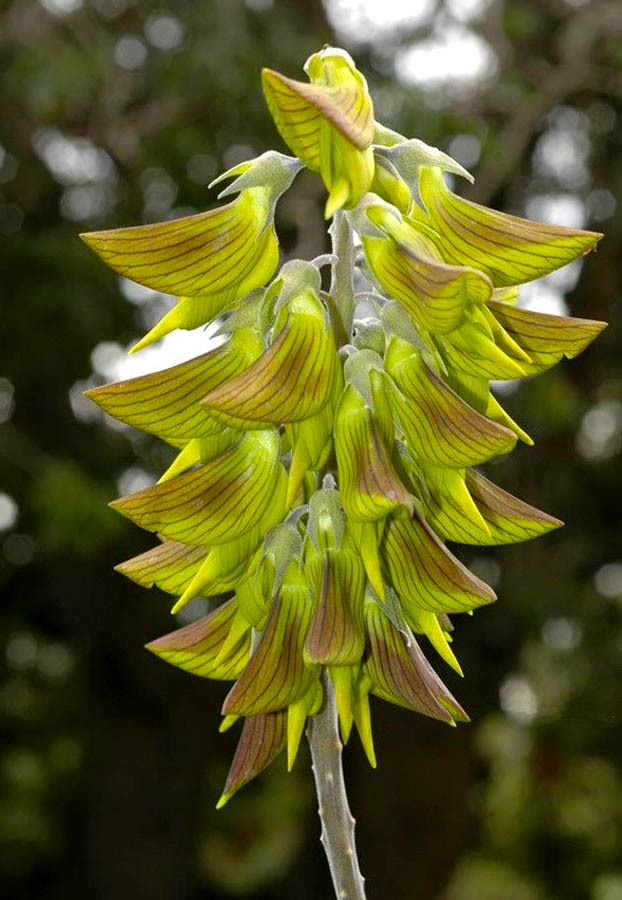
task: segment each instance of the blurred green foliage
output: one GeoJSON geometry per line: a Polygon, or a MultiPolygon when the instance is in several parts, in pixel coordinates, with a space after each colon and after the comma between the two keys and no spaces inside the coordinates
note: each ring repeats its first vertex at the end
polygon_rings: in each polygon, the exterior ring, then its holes
{"type": "MultiPolygon", "coordinates": [[[[264,63],[298,78],[301,62],[326,41],[346,44],[368,76],[379,116],[386,124],[450,151],[478,175],[470,196],[509,210],[606,231],[606,239],[581,268],[527,296],[530,303],[567,303],[574,314],[607,319],[613,324],[584,356],[504,398],[537,443],[489,467],[495,481],[568,521],[566,528],[531,545],[463,553],[465,560],[498,583],[499,603],[460,623],[456,639],[467,677],[450,685],[474,719],[455,733],[378,703],[374,714],[380,766],[370,772],[357,745],[348,748],[346,759],[370,899],[519,900],[619,900],[622,896],[622,526],[622,376],[620,259],[622,236],[622,9],[616,0],[423,1],[411,7],[409,22],[389,28],[391,10],[339,0],[203,0],[199,3],[119,0],[4,0],[0,4],[0,292],[0,583],[3,599],[0,627],[0,881],[11,900],[71,898],[317,898],[330,892],[304,755],[290,777],[280,763],[219,814],[213,810],[236,737],[216,734],[222,688],[164,667],[140,648],[167,627],[167,600],[134,588],[111,570],[115,563],[145,549],[149,541],[105,508],[123,484],[153,475],[163,464],[166,448],[115,427],[80,398],[82,388],[110,377],[126,345],[152,320],[149,304],[96,262],[75,237],[80,230],[160,219],[214,203],[204,185],[226,166],[280,144],[260,93],[259,70],[264,63]],[[429,51],[446,45],[467,62],[445,81],[429,51]],[[492,54],[476,80],[473,37],[492,54]],[[377,10],[361,25],[362,6],[377,10]]],[[[284,252],[309,257],[323,250],[320,179],[306,175],[278,211],[284,252]]]]}

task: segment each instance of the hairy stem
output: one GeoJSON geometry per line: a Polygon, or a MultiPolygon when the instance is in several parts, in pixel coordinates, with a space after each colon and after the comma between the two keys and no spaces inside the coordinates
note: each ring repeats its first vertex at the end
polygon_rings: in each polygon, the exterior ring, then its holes
{"type": "Polygon", "coordinates": [[[322,829],[321,838],[328,861],[337,900],[365,900],[364,880],[360,870],[356,851],[354,833],[355,821],[350,812],[344,782],[342,762],[342,744],[339,736],[337,711],[333,687],[328,674],[323,673],[324,703],[322,710],[310,719],[307,733],[312,755],[312,764],[318,800],[318,808],[322,829]]]}

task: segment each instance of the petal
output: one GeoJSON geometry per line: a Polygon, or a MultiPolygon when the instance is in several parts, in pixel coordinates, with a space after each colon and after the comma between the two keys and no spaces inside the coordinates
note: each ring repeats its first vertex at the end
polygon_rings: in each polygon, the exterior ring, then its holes
{"type": "Polygon", "coordinates": [[[392,238],[364,237],[362,241],[367,262],[375,278],[386,292],[403,304],[420,327],[435,334],[445,334],[457,328],[464,319],[468,302],[484,302],[491,297],[492,285],[487,276],[473,268],[452,266],[421,255],[411,245],[404,242],[397,243],[392,238]]]}
{"type": "Polygon", "coordinates": [[[344,550],[336,552],[327,551],[321,556],[307,561],[305,567],[316,601],[304,647],[305,661],[311,664],[316,663],[334,666],[349,666],[360,662],[365,645],[365,636],[362,623],[362,605],[366,579],[363,565],[357,554],[344,550]]]}
{"type": "Polygon", "coordinates": [[[353,77],[332,85],[308,84],[291,79],[271,69],[263,69],[262,82],[266,101],[279,132],[292,151],[312,170],[319,170],[319,131],[323,120],[328,122],[353,145],[362,151],[371,145],[374,129],[372,104],[368,93],[359,80],[353,77]]]}
{"type": "Polygon", "coordinates": [[[506,544],[524,541],[533,538],[562,526],[563,522],[533,507],[503,490],[475,470],[468,470],[466,478],[466,484],[482,515],[486,522],[491,535],[490,544],[506,544]]]}
{"type": "Polygon", "coordinates": [[[441,237],[438,247],[447,262],[456,265],[472,265],[488,275],[496,286],[508,286],[528,282],[554,271],[593,249],[602,236],[596,233],[534,222],[484,207],[453,194],[446,186],[440,168],[423,166],[420,177],[420,193],[428,213],[441,237]]]}
{"type": "Polygon", "coordinates": [[[261,343],[249,329],[239,329],[225,343],[203,355],[159,372],[88,390],[85,394],[110,415],[129,425],[164,439],[178,447],[193,439],[213,434],[222,427],[213,420],[199,402],[204,395],[222,382],[244,370],[261,353],[261,343]]]}
{"type": "Polygon", "coordinates": [[[271,224],[256,241],[252,253],[241,262],[239,270],[226,269],[229,275],[235,274],[236,278],[222,290],[196,296],[188,296],[180,297],[177,304],[141,339],[130,349],[132,353],[147,346],[176,329],[192,330],[210,321],[219,313],[236,307],[241,299],[246,297],[269,280],[278,265],[279,251],[274,228],[271,224]]]}
{"type": "Polygon", "coordinates": [[[522,364],[527,374],[532,375],[543,371],[558,362],[562,357],[573,358],[582,352],[606,326],[604,322],[549,314],[523,309],[492,300],[489,304],[489,308],[510,337],[516,341],[529,355],[530,363],[522,364]]]}
{"type": "Polygon", "coordinates": [[[148,649],[169,663],[193,674],[218,680],[231,680],[239,677],[248,661],[250,650],[250,632],[248,631],[240,638],[225,660],[218,661],[220,650],[227,637],[237,609],[237,605],[234,600],[230,600],[206,616],[191,624],[151,642],[146,645],[148,649]]]}
{"type": "MultiPolygon", "coordinates": [[[[266,197],[255,191],[246,192],[233,202],[213,210],[186,217],[153,224],[82,234],[82,238],[115,272],[157,291],[185,297],[216,295],[229,302],[264,283],[276,268],[277,260],[273,255],[274,268],[266,276],[264,267],[260,265],[259,278],[252,274],[258,260],[258,241],[268,221],[270,212],[266,197]]],[[[267,248],[263,247],[261,256],[265,257],[267,248]]],[[[276,246],[276,238],[272,235],[270,239],[276,246]]]]}
{"type": "Polygon", "coordinates": [[[369,602],[364,606],[371,651],[365,666],[366,671],[372,682],[372,691],[383,699],[412,710],[452,724],[456,721],[467,721],[468,717],[429,665],[413,636],[406,637],[392,624],[376,603],[369,602]]]}
{"type": "Polygon", "coordinates": [[[416,516],[412,520],[394,517],[388,523],[382,548],[383,555],[393,585],[406,611],[409,605],[436,613],[449,612],[465,612],[495,600],[495,595],[491,588],[470,572],[459,560],[454,557],[421,519],[416,516]]]}
{"type": "Polygon", "coordinates": [[[523,377],[527,374],[522,363],[509,356],[495,344],[494,340],[479,323],[467,321],[464,325],[449,334],[443,336],[439,349],[448,367],[473,376],[491,380],[510,380],[523,377]]]}
{"type": "Polygon", "coordinates": [[[516,435],[508,429],[491,421],[470,407],[437,375],[426,365],[417,349],[398,338],[392,337],[385,359],[385,365],[401,393],[389,392],[390,402],[402,425],[411,454],[432,464],[460,468],[476,464],[512,450],[516,443],[516,435]]]}
{"type": "Polygon", "coordinates": [[[371,412],[356,389],[350,384],[344,391],[335,419],[335,446],[342,503],[347,515],[356,521],[373,521],[383,518],[391,511],[401,506],[412,511],[412,499],[401,481],[390,460],[389,453],[381,436],[380,430],[371,412]]]}
{"type": "Polygon", "coordinates": [[[426,487],[422,491],[422,503],[425,520],[441,538],[455,542],[478,545],[487,545],[492,543],[490,532],[484,519],[467,488],[465,481],[465,471],[461,469],[445,469],[425,464],[421,477],[426,487]]]}
{"type": "Polygon", "coordinates": [[[285,746],[287,735],[287,710],[282,710],[277,712],[254,716],[246,719],[226,781],[222,795],[216,806],[219,810],[236,792],[264,770],[272,762],[285,746]]]}
{"type": "Polygon", "coordinates": [[[278,463],[279,441],[277,432],[250,432],[238,444],[207,463],[174,479],[112,502],[111,506],[145,529],[163,534],[167,538],[198,546],[207,546],[232,540],[248,532],[262,517],[273,500],[274,492],[286,489],[286,477],[282,465],[278,463]]]}
{"type": "Polygon", "coordinates": [[[149,588],[155,586],[166,592],[177,595],[181,593],[196,574],[208,552],[205,548],[191,546],[175,541],[164,541],[162,544],[116,566],[116,570],[141,586],[149,588]]]}
{"type": "Polygon", "coordinates": [[[307,587],[304,583],[300,585],[284,585],[275,599],[263,634],[245,670],[225,699],[222,712],[227,714],[250,715],[276,711],[292,704],[306,693],[317,674],[317,667],[306,666],[303,659],[303,647],[311,613],[307,587]]]}
{"type": "Polygon", "coordinates": [[[270,347],[247,369],[232,379],[222,383],[204,397],[203,402],[208,412],[232,415],[240,419],[278,424],[301,421],[319,413],[329,400],[337,361],[335,346],[327,326],[324,309],[312,290],[308,290],[289,303],[287,322],[270,347]]]}
{"type": "Polygon", "coordinates": [[[267,531],[281,521],[285,514],[285,480],[280,479],[280,490],[275,491],[264,516],[246,533],[234,540],[213,546],[171,611],[175,613],[197,595],[212,596],[236,588],[246,577],[254,572],[259,562],[260,555],[256,552],[262,543],[267,531]]]}

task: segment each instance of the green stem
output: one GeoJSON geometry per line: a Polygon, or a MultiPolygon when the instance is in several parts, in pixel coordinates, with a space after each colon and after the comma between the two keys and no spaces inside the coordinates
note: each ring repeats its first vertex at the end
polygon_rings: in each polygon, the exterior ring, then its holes
{"type": "Polygon", "coordinates": [[[344,212],[340,209],[335,214],[329,230],[332,243],[332,251],[337,260],[333,263],[330,293],[333,317],[337,319],[334,323],[338,332],[337,339],[338,345],[342,345],[351,341],[352,328],[354,311],[354,298],[353,277],[356,254],[353,242],[353,236],[351,227],[344,212]]]}
{"type": "Polygon", "coordinates": [[[307,734],[311,750],[313,770],[318,800],[318,810],[322,826],[321,839],[328,861],[336,896],[340,900],[365,900],[364,878],[361,874],[356,851],[354,833],[355,821],[350,812],[346,793],[342,763],[342,745],[339,734],[337,710],[332,682],[325,672],[323,679],[324,693],[324,705],[320,712],[310,718],[307,734]]]}

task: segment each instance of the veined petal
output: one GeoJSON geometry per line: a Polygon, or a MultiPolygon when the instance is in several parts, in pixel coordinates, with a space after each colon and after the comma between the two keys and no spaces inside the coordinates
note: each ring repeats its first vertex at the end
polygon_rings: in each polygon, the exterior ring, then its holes
{"type": "Polygon", "coordinates": [[[262,76],[264,94],[273,119],[284,140],[307,167],[315,171],[319,170],[319,132],[322,120],[330,122],[334,128],[357,148],[363,150],[370,146],[374,130],[372,102],[362,76],[354,68],[340,65],[331,78],[329,61],[328,66],[328,77],[323,78],[324,83],[304,83],[289,78],[271,69],[263,69],[262,76]]]}
{"type": "Polygon", "coordinates": [[[490,544],[506,544],[525,541],[536,537],[562,526],[564,522],[543,512],[508,493],[490,481],[475,470],[467,470],[466,484],[483,517],[486,522],[491,535],[490,544]]]}
{"type": "Polygon", "coordinates": [[[439,341],[439,348],[448,366],[470,375],[491,380],[510,380],[523,377],[527,374],[522,363],[509,356],[496,345],[494,341],[478,323],[467,321],[459,328],[443,336],[439,341]]]}
{"type": "MultiPolygon", "coordinates": [[[[153,224],[82,234],[82,239],[117,273],[157,291],[184,297],[218,295],[224,302],[230,302],[266,282],[276,267],[277,259],[272,251],[273,269],[266,276],[264,267],[260,266],[259,278],[253,272],[257,258],[257,243],[269,221],[270,211],[266,189],[254,188],[246,191],[233,202],[213,210],[182,218],[153,224]]],[[[276,238],[272,233],[271,240],[276,245],[276,238]]]]}
{"type": "Polygon", "coordinates": [[[312,684],[308,692],[302,697],[288,707],[287,728],[287,767],[290,772],[295,762],[300,743],[308,717],[314,715],[320,710],[323,700],[323,690],[318,677],[312,684]]]}
{"type": "Polygon", "coordinates": [[[344,391],[336,416],[335,425],[335,443],[342,503],[348,516],[357,521],[373,521],[383,518],[391,511],[401,506],[412,511],[412,499],[399,478],[390,460],[389,454],[370,409],[365,404],[360,394],[351,384],[344,391]]]}
{"type": "Polygon", "coordinates": [[[213,420],[199,402],[203,396],[222,382],[237,375],[256,359],[262,348],[260,340],[248,329],[241,329],[232,334],[231,338],[221,345],[205,354],[165,370],[88,390],[85,394],[107,413],[125,423],[159,437],[180,448],[191,439],[212,435],[223,427],[213,420]]]}
{"type": "Polygon", "coordinates": [[[369,189],[374,173],[374,158],[371,146],[374,128],[372,103],[365,80],[348,55],[332,48],[326,48],[308,60],[305,68],[311,79],[310,84],[295,81],[269,69],[264,69],[262,75],[264,94],[274,121],[284,140],[307,167],[320,173],[329,192],[325,213],[328,219],[337,209],[353,207],[369,189]]]}
{"type": "Polygon", "coordinates": [[[423,166],[420,177],[420,191],[422,199],[436,229],[442,238],[438,246],[445,260],[453,265],[472,265],[488,275],[496,287],[508,286],[528,282],[554,271],[593,249],[602,236],[597,233],[534,222],[484,207],[453,194],[446,186],[439,167],[423,166]]]}
{"type": "Polygon", "coordinates": [[[269,422],[275,424],[297,422],[317,414],[328,402],[337,363],[336,349],[327,325],[324,309],[312,290],[307,290],[289,303],[287,322],[270,347],[247,369],[232,379],[223,382],[203,398],[203,403],[208,412],[229,414],[243,420],[269,422]]]}
{"type": "Polygon", "coordinates": [[[206,548],[191,546],[175,541],[165,541],[159,545],[114,567],[116,570],[141,586],[148,588],[155,586],[168,593],[177,595],[182,593],[200,567],[207,553],[206,548]]]}
{"type": "Polygon", "coordinates": [[[320,556],[306,561],[305,568],[315,599],[315,605],[304,647],[305,662],[312,663],[335,666],[349,666],[360,662],[365,645],[365,637],[362,620],[362,609],[365,584],[365,571],[359,556],[342,548],[342,551],[327,551],[320,556]]]}
{"type": "Polygon", "coordinates": [[[237,608],[236,600],[230,600],[206,616],[191,624],[151,642],[146,645],[148,649],[169,663],[193,674],[218,680],[231,680],[240,676],[248,660],[250,652],[250,630],[242,635],[225,660],[218,661],[220,650],[230,630],[237,608]]]}
{"type": "MultiPolygon", "coordinates": [[[[277,267],[279,256],[278,244],[274,228],[271,224],[256,240],[253,248],[243,260],[244,268],[237,269],[238,281],[220,292],[180,297],[176,305],[141,339],[129,351],[133,353],[147,346],[176,329],[192,330],[208,322],[218,314],[237,307],[240,301],[269,280],[277,267]]],[[[230,274],[232,270],[229,268],[225,270],[230,274]]]]}
{"type": "Polygon", "coordinates": [[[371,653],[364,667],[372,683],[372,692],[390,702],[452,724],[458,721],[468,721],[466,714],[446,688],[428,663],[413,636],[405,636],[392,624],[376,603],[368,602],[364,606],[371,653]]]}
{"type": "Polygon", "coordinates": [[[260,559],[258,551],[267,531],[281,521],[286,512],[285,501],[286,484],[285,479],[281,478],[264,515],[249,531],[234,540],[213,546],[191,580],[187,585],[172,610],[175,613],[197,595],[212,596],[235,588],[255,571],[260,559]]]}
{"type": "Polygon", "coordinates": [[[421,479],[425,486],[422,496],[423,513],[426,521],[441,538],[455,542],[477,545],[487,545],[492,542],[490,532],[484,519],[466,486],[464,469],[456,469],[442,468],[425,464],[422,472],[421,479]]]}
{"type": "Polygon", "coordinates": [[[408,186],[393,164],[385,155],[380,155],[377,150],[374,154],[374,176],[369,190],[397,208],[402,214],[408,214],[413,202],[412,196],[408,186]]]}
{"type": "Polygon", "coordinates": [[[496,596],[490,587],[474,575],[457,559],[447,549],[421,518],[415,515],[413,519],[393,517],[386,528],[382,551],[392,583],[406,611],[409,605],[436,613],[465,612],[495,600],[496,596]]]}
{"type": "Polygon", "coordinates": [[[236,792],[264,770],[272,762],[285,746],[287,738],[287,710],[280,711],[246,718],[241,736],[224,786],[223,793],[217,805],[218,809],[222,808],[236,792]]]}
{"type": "Polygon", "coordinates": [[[385,358],[385,366],[401,392],[388,392],[391,404],[401,424],[411,454],[434,465],[461,468],[479,463],[501,454],[507,453],[516,445],[516,434],[478,413],[466,403],[437,375],[426,365],[417,349],[398,338],[392,337],[385,358]]]}
{"type": "Polygon", "coordinates": [[[302,580],[294,583],[284,583],[275,599],[264,631],[255,651],[241,676],[228,694],[223,705],[223,714],[252,715],[276,711],[292,704],[306,693],[317,674],[317,667],[306,665],[303,659],[303,647],[311,613],[311,604],[306,583],[302,580]]]}
{"type": "Polygon", "coordinates": [[[279,461],[279,438],[276,432],[250,432],[238,444],[207,463],[174,479],[112,502],[111,506],[145,529],[163,534],[167,538],[198,546],[207,546],[232,540],[248,532],[262,517],[273,500],[275,491],[286,489],[286,475],[279,461]]]}
{"type": "Polygon", "coordinates": [[[443,660],[461,676],[463,676],[462,668],[451,648],[447,633],[441,626],[438,615],[422,610],[415,611],[411,606],[408,611],[407,621],[416,634],[420,633],[425,635],[443,660]]]}
{"type": "Polygon", "coordinates": [[[435,334],[445,334],[454,330],[463,322],[468,302],[487,302],[492,292],[492,285],[487,276],[473,268],[453,266],[418,254],[409,244],[395,241],[391,238],[364,237],[362,241],[366,258],[374,277],[387,292],[405,306],[420,327],[435,334]]]}
{"type": "Polygon", "coordinates": [[[488,305],[495,317],[510,337],[516,341],[529,355],[530,363],[520,363],[528,375],[536,374],[556,364],[562,357],[573,358],[582,352],[606,326],[606,322],[547,314],[515,307],[492,299],[488,305]]]}

